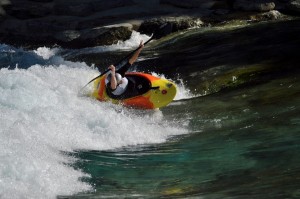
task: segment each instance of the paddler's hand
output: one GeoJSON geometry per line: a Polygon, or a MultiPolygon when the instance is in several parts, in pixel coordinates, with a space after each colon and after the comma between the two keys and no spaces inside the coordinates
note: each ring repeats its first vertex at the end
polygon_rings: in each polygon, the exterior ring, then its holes
{"type": "Polygon", "coordinates": [[[115,74],[115,66],[114,65],[110,65],[109,68],[110,69],[112,74],[115,74]]]}
{"type": "Polygon", "coordinates": [[[142,49],[144,47],[143,40],[141,40],[140,43],[139,48],[142,49]]]}

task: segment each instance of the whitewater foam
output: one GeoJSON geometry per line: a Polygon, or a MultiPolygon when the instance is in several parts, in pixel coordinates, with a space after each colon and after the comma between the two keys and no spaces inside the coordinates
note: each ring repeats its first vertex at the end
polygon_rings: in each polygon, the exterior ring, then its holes
{"type": "Polygon", "coordinates": [[[0,167],[0,198],[54,198],[58,195],[71,195],[76,193],[94,189],[91,185],[80,181],[80,178],[90,176],[70,166],[78,160],[64,153],[80,150],[111,150],[125,146],[165,142],[170,136],[186,133],[184,129],[177,127],[166,122],[162,124],[157,122],[161,117],[154,116],[153,121],[149,123],[151,115],[144,117],[139,114],[132,114],[128,111],[117,111],[124,108],[107,103],[101,103],[95,100],[77,95],[81,87],[91,78],[97,76],[98,72],[82,63],[74,63],[65,61],[60,58],[51,58],[64,64],[57,65],[34,65],[26,69],[17,68],[13,70],[2,68],[0,72],[0,111],[1,115],[0,124],[0,154],[1,158],[0,167]]]}
{"type": "MultiPolygon", "coordinates": [[[[79,179],[90,176],[80,170],[76,169],[71,165],[79,160],[71,156],[69,152],[84,150],[112,150],[127,146],[165,142],[171,136],[187,133],[187,130],[176,125],[176,121],[166,121],[160,110],[148,111],[134,111],[120,106],[98,101],[78,95],[78,91],[91,79],[99,75],[97,71],[83,62],[73,62],[65,60],[59,54],[63,51],[68,52],[64,49],[41,47],[32,51],[28,51],[1,44],[0,49],[0,57],[8,61],[0,65],[0,112],[1,116],[0,123],[0,198],[55,198],[59,195],[71,195],[80,192],[93,190],[93,186],[79,179]]],[[[128,49],[138,46],[141,39],[148,40],[148,36],[133,32],[131,39],[108,47],[99,47],[83,50],[83,54],[90,51],[128,49]]]]}
{"type": "Polygon", "coordinates": [[[44,47],[41,47],[37,48],[37,50],[33,50],[34,54],[35,53],[39,56],[46,60],[54,56],[58,53],[59,49],[60,48],[52,48],[44,47]]]}

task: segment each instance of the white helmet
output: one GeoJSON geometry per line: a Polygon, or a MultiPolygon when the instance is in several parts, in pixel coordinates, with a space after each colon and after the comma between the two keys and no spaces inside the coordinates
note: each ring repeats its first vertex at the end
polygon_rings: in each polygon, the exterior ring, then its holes
{"type": "Polygon", "coordinates": [[[122,76],[118,73],[115,74],[115,75],[117,83],[118,83],[122,80],[122,76]]]}
{"type": "MultiPolygon", "coordinates": [[[[122,80],[122,76],[118,73],[115,74],[115,75],[117,83],[118,83],[122,80]]],[[[111,74],[110,74],[106,77],[105,82],[107,85],[111,80],[111,74]]]]}

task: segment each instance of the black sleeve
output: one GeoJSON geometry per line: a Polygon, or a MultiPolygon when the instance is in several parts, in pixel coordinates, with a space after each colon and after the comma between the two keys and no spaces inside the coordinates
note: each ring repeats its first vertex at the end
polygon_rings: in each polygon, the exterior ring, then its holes
{"type": "Polygon", "coordinates": [[[124,77],[126,72],[127,72],[127,70],[132,66],[128,61],[126,64],[116,71],[116,73],[122,74],[120,75],[123,77],[124,77]]]}

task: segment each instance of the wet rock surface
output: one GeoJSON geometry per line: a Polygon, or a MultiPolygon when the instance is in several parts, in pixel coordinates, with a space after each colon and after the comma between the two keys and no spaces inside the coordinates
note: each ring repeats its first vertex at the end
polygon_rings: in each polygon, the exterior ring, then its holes
{"type": "Polygon", "coordinates": [[[161,37],[171,33],[189,28],[214,25],[231,20],[244,20],[263,21],[283,19],[286,15],[298,16],[300,12],[300,0],[287,1],[283,0],[265,1],[267,0],[212,0],[208,1],[200,0],[188,0],[184,1],[170,0],[112,0],[110,1],[100,0],[6,0],[0,0],[0,42],[20,46],[31,48],[39,46],[52,46],[56,44],[66,48],[78,48],[102,45],[110,45],[120,40],[125,40],[129,38],[132,31],[137,30],[146,34],[150,34],[156,31],[162,23],[167,23],[168,27],[164,32],[156,36],[161,37]]]}

